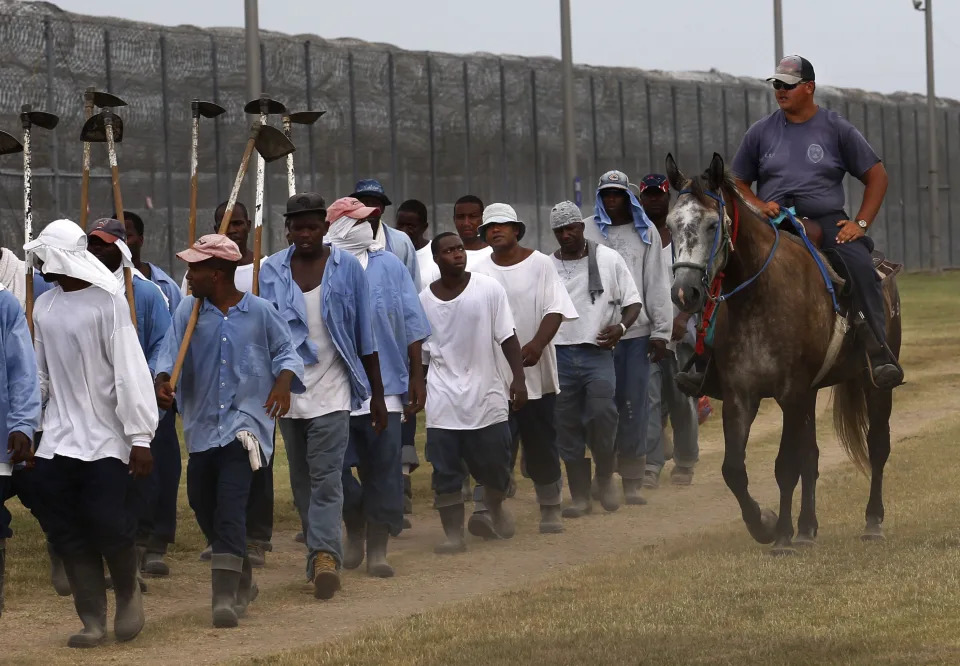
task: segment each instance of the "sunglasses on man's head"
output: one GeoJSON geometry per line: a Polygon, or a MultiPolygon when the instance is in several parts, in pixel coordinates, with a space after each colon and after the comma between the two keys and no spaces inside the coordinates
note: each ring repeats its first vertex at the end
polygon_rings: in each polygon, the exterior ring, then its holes
{"type": "Polygon", "coordinates": [[[788,84],[778,80],[772,82],[772,87],[776,90],[783,90],[790,91],[795,89],[799,85],[807,82],[802,80],[795,84],[788,84]]]}

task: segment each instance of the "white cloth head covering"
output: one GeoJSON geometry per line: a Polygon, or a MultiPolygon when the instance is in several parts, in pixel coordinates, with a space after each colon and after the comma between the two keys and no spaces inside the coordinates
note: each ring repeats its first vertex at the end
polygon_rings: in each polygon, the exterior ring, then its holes
{"type": "Polygon", "coordinates": [[[343,250],[353,254],[360,262],[365,270],[368,264],[368,253],[384,249],[385,245],[385,233],[381,221],[377,237],[373,233],[372,226],[366,222],[358,224],[356,219],[346,216],[342,216],[334,221],[330,226],[324,241],[332,244],[343,250]]]}
{"type": "Polygon", "coordinates": [[[35,255],[43,262],[42,270],[43,274],[57,274],[64,275],[87,282],[112,294],[118,293],[120,288],[114,275],[97,258],[87,251],[87,235],[78,225],[66,218],[49,223],[34,240],[24,246],[25,252],[35,255]]]}

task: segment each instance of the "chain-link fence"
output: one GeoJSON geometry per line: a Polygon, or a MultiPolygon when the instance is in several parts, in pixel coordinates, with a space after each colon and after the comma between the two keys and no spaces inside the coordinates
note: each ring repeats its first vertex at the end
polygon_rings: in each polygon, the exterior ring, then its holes
{"type": "MultiPolygon", "coordinates": [[[[299,188],[320,191],[329,201],[349,193],[358,177],[379,177],[395,203],[414,197],[428,204],[433,232],[452,228],[452,203],[464,193],[513,204],[531,227],[530,241],[547,250],[555,245],[547,223],[550,206],[567,196],[563,173],[561,72],[558,60],[402,51],[387,45],[262,32],[261,41],[264,90],[292,110],[321,109],[328,112],[314,127],[293,127],[299,188]]],[[[182,275],[172,255],[187,242],[191,98],[218,101],[229,113],[201,125],[198,229],[202,233],[213,227],[213,208],[227,196],[247,135],[244,38],[240,29],[175,28],[68,14],[49,4],[0,0],[0,128],[16,134],[21,103],[58,114],[62,118],[55,132],[34,131],[34,204],[37,229],[56,216],[80,217],[82,93],[89,85],[113,92],[129,103],[118,110],[126,127],[118,158],[125,206],[141,214],[147,225],[145,257],[182,275]]],[[[688,173],[703,168],[715,150],[730,159],[748,125],[775,109],[771,92],[762,82],[716,73],[670,74],[629,69],[576,67],[575,82],[578,170],[584,181],[584,212],[592,210],[594,182],[606,170],[619,167],[636,180],[648,171],[662,171],[665,153],[672,152],[688,173]]],[[[930,266],[926,154],[926,114],[922,99],[914,95],[889,96],[819,87],[818,101],[850,118],[884,158],[891,180],[884,208],[871,231],[879,247],[914,270],[930,266]]],[[[960,265],[960,104],[945,100],[939,105],[942,265],[960,265]]],[[[15,248],[22,237],[21,163],[14,157],[0,159],[0,241],[15,248]]],[[[283,161],[268,166],[265,199],[266,249],[283,248],[282,214],[287,194],[283,161]]],[[[105,148],[95,144],[89,207],[94,218],[113,211],[105,148]]],[[[863,188],[855,180],[848,185],[849,213],[854,213],[863,188]]]]}

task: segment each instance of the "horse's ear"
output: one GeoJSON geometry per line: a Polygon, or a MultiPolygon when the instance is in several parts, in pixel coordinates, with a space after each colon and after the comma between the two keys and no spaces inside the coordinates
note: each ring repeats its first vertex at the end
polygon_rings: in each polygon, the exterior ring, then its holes
{"type": "Polygon", "coordinates": [[[707,169],[706,173],[708,185],[711,190],[717,191],[721,188],[725,181],[725,168],[723,159],[719,154],[715,152],[707,169]]]}
{"type": "Polygon", "coordinates": [[[686,188],[688,180],[680,170],[671,152],[668,154],[665,161],[665,167],[668,178],[671,185],[675,191],[680,191],[686,188]]]}

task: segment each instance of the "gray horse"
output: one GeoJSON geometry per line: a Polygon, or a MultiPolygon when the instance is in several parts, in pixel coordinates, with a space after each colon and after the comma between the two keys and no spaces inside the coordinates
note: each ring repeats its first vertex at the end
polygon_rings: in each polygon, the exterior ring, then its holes
{"type": "MultiPolygon", "coordinates": [[[[704,174],[688,180],[669,154],[666,163],[667,174],[679,197],[667,220],[673,238],[675,257],[672,299],[686,313],[701,313],[711,296],[710,287],[719,275],[723,295],[716,310],[711,359],[704,392],[721,400],[725,451],[722,476],[738,501],[749,533],[760,543],[774,543],[773,554],[794,553],[793,545],[814,545],[818,527],[814,506],[819,454],[816,438],[815,412],[818,389],[833,386],[834,425],[841,443],[853,463],[872,478],[863,539],[883,539],[882,476],[890,450],[889,420],[892,408],[892,392],[875,389],[866,373],[864,348],[837,314],[817,264],[798,237],[775,229],[767,218],[742,199],[720,156],[716,153],[704,174]],[[783,429],[774,471],[781,495],[780,515],[759,506],[749,493],[745,459],[749,431],[762,398],[774,398],[783,412],[783,429]],[[801,484],[801,504],[796,540],[791,519],[793,493],[799,480],[801,484]]],[[[894,276],[884,279],[887,339],[892,351],[898,357],[901,343],[900,301],[894,276]]]]}

